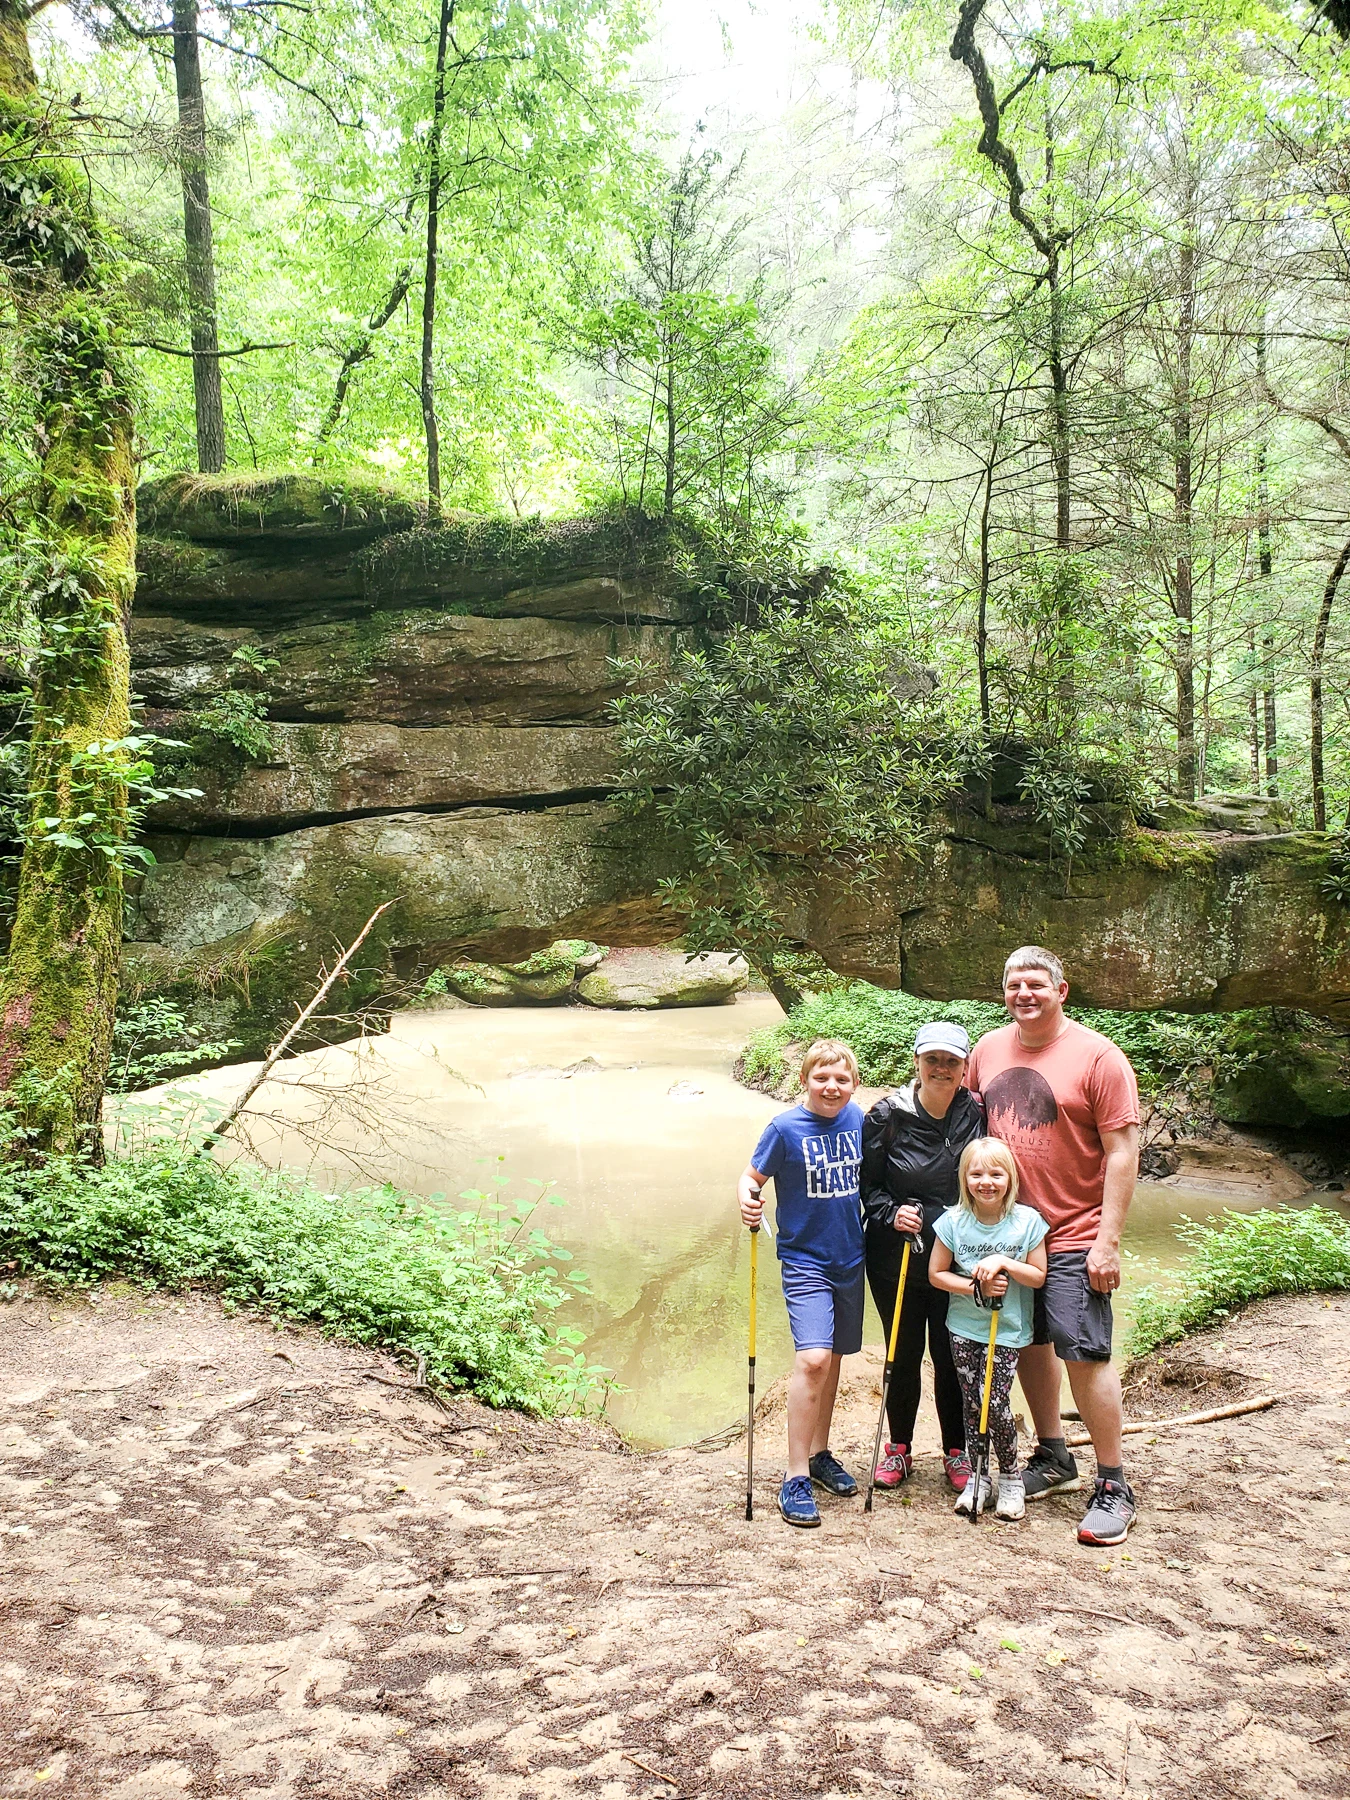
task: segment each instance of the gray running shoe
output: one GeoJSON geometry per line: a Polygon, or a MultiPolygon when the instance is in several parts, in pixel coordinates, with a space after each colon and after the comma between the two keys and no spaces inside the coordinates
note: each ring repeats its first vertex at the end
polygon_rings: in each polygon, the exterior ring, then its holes
{"type": "Polygon", "coordinates": [[[1093,1498],[1078,1530],[1078,1542],[1085,1544],[1108,1547],[1123,1543],[1137,1515],[1134,1495],[1128,1484],[1099,1477],[1095,1484],[1093,1498]]]}
{"type": "Polygon", "coordinates": [[[1052,1493],[1079,1491],[1083,1485],[1075,1460],[1070,1454],[1062,1462],[1055,1454],[1038,1446],[1029,1459],[1024,1478],[1025,1498],[1029,1501],[1040,1499],[1052,1493]]]}

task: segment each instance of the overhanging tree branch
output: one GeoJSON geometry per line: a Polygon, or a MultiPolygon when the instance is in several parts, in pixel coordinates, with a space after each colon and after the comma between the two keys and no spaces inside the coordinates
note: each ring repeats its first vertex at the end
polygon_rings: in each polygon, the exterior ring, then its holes
{"type": "Polygon", "coordinates": [[[206,352],[180,348],[155,340],[128,340],[120,347],[134,349],[149,349],[163,354],[189,358],[204,356],[218,360],[260,352],[284,350],[294,347],[294,340],[268,343],[247,343],[236,348],[206,352]]]}
{"type": "Polygon", "coordinates": [[[1007,189],[1009,212],[1047,261],[1055,258],[1070,234],[1066,231],[1046,231],[1025,207],[1026,186],[1015,155],[1001,136],[1002,111],[985,58],[976,41],[975,30],[985,11],[987,0],[963,0],[958,25],[950,46],[950,57],[964,64],[971,77],[983,128],[976,150],[998,170],[1007,189]]]}
{"type": "Polygon", "coordinates": [[[332,402],[316,437],[317,444],[323,444],[337,426],[355,368],[371,356],[374,335],[386,325],[407,296],[413,272],[410,264],[399,270],[384,301],[371,312],[362,336],[343,355],[332,402]]]}

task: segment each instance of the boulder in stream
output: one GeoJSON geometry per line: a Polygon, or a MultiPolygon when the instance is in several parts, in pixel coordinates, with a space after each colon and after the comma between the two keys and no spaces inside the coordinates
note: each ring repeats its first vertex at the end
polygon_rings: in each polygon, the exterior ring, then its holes
{"type": "Polygon", "coordinates": [[[498,1006],[552,1003],[570,992],[577,977],[595,969],[604,955],[602,947],[583,939],[567,939],[555,941],[522,961],[501,965],[465,961],[439,970],[448,992],[461,999],[477,1005],[498,1006]]]}
{"type": "Polygon", "coordinates": [[[578,995],[590,1005],[630,1011],[682,1006],[704,1006],[729,1002],[748,985],[749,971],[744,959],[732,954],[706,953],[691,957],[676,949],[629,949],[612,951],[600,966],[577,983],[578,995]]]}

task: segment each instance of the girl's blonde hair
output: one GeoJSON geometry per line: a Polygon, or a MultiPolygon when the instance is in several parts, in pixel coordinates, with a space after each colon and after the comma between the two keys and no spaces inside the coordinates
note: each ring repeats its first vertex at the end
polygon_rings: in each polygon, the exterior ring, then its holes
{"type": "Polygon", "coordinates": [[[839,1040],[827,1039],[818,1039],[809,1046],[802,1060],[799,1075],[799,1084],[805,1089],[812,1070],[818,1065],[842,1061],[847,1065],[855,1085],[859,1083],[859,1069],[855,1053],[849,1045],[839,1040]]]}
{"type": "Polygon", "coordinates": [[[1018,1167],[1012,1150],[1002,1139],[985,1137],[968,1143],[960,1158],[958,1173],[960,1206],[971,1212],[975,1211],[967,1180],[969,1167],[977,1160],[1003,1168],[1009,1176],[1009,1185],[999,1218],[1006,1218],[1018,1203],[1019,1185],[1018,1167]]]}

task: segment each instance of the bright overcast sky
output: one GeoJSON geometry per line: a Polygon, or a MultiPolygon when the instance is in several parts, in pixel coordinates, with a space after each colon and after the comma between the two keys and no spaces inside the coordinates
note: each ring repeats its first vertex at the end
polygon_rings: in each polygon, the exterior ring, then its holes
{"type": "Polygon", "coordinates": [[[685,131],[704,113],[724,109],[736,118],[777,114],[787,97],[796,53],[798,20],[819,16],[820,8],[810,0],[658,0],[649,66],[666,87],[665,102],[672,127],[685,131]]]}

